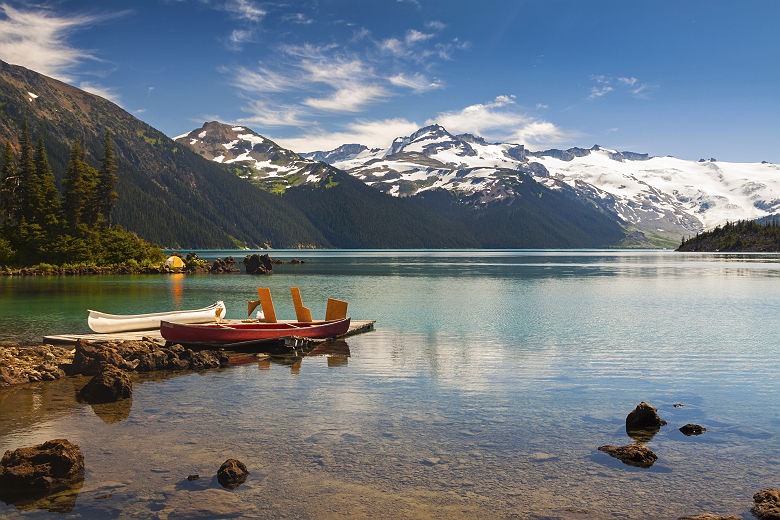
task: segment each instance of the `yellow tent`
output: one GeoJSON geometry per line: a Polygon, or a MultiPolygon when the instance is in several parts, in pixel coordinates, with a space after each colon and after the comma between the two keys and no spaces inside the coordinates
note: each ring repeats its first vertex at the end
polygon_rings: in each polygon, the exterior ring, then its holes
{"type": "Polygon", "coordinates": [[[176,256],[171,256],[165,261],[165,265],[175,268],[182,268],[186,265],[185,264],[181,257],[176,256]]]}

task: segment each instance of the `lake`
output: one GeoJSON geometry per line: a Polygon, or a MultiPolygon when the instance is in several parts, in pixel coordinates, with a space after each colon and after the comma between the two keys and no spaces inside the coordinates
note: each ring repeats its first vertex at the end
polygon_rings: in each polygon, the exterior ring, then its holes
{"type": "MultiPolygon", "coordinates": [[[[288,286],[298,286],[315,319],[324,315],[326,297],[348,300],[352,319],[377,319],[376,330],[335,344],[328,355],[261,361],[201,373],[153,374],[136,377],[132,401],[93,406],[77,403],[74,393],[88,378],[73,378],[0,391],[0,452],[63,437],[81,446],[87,464],[84,485],[46,502],[17,507],[0,503],[1,517],[57,517],[65,509],[75,518],[612,518],[669,518],[704,513],[748,515],[754,492],[779,485],[780,453],[780,254],[685,254],[663,251],[271,251],[272,257],[304,259],[303,265],[278,265],[273,276],[223,275],[162,275],[0,279],[0,339],[39,340],[45,334],[87,332],[85,308],[124,314],[202,307],[224,299],[228,318],[243,318],[257,286],[269,286],[280,318],[295,317],[288,286]],[[649,470],[628,466],[596,450],[603,444],[629,444],[624,417],[642,400],[654,405],[668,424],[646,443],[659,458],[649,470]],[[245,462],[251,474],[247,482],[233,491],[223,490],[213,478],[222,461],[232,457],[245,462]],[[677,430],[688,422],[707,427],[705,434],[688,438],[677,430]]],[[[200,252],[200,257],[243,256],[245,251],[200,252]]]]}

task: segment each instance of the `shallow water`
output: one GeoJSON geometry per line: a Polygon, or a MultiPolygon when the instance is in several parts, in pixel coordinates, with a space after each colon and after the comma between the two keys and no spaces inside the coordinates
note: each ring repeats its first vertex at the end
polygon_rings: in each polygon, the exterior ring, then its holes
{"type": "MultiPolygon", "coordinates": [[[[256,285],[270,286],[279,316],[293,317],[287,286],[297,285],[315,317],[322,314],[327,296],[349,300],[354,319],[377,319],[376,331],[347,339],[332,355],[246,364],[202,373],[156,374],[136,380],[132,401],[94,407],[75,402],[75,392],[87,379],[73,379],[0,391],[0,451],[64,436],[82,447],[88,472],[83,486],[58,502],[78,518],[204,517],[291,518],[402,517],[457,518],[669,518],[705,512],[747,515],[755,491],[779,485],[780,367],[780,255],[718,255],[631,251],[294,252],[271,255],[305,258],[307,264],[277,266],[274,276],[257,278],[244,275],[65,278],[0,280],[0,329],[6,338],[86,330],[84,308],[123,313],[199,307],[223,298],[231,318],[239,318],[256,285]],[[668,425],[646,444],[660,457],[651,469],[632,468],[596,450],[599,445],[631,442],[624,429],[625,415],[642,399],[656,406],[668,425]],[[252,475],[233,492],[222,490],[213,478],[219,465],[230,456],[245,461],[252,475]],[[707,427],[705,435],[687,438],[676,429],[689,422],[707,427]]],[[[59,516],[38,507],[24,511],[0,502],[0,517],[59,516]]]]}

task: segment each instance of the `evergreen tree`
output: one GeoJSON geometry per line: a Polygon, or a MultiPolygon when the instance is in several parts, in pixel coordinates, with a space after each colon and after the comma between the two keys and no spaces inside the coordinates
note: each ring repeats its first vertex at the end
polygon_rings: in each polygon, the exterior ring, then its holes
{"type": "Polygon", "coordinates": [[[3,161],[2,170],[0,170],[0,209],[2,216],[0,224],[8,224],[11,220],[11,216],[19,214],[18,185],[18,178],[13,150],[9,142],[6,142],[3,153],[3,161]]]}
{"type": "Polygon", "coordinates": [[[38,202],[40,195],[40,184],[37,178],[35,166],[33,159],[33,151],[30,140],[27,123],[25,121],[20,143],[20,158],[18,168],[19,182],[18,180],[19,196],[18,214],[12,216],[17,223],[23,219],[30,223],[35,220],[35,211],[38,206],[38,202]]]}
{"type": "Polygon", "coordinates": [[[37,197],[33,211],[35,222],[39,224],[46,229],[52,231],[54,227],[59,223],[61,209],[59,198],[59,193],[56,187],[54,176],[48,162],[43,137],[40,135],[33,160],[35,166],[36,178],[39,187],[37,191],[37,197]]]}
{"type": "Polygon", "coordinates": [[[110,132],[107,130],[105,134],[103,156],[97,178],[97,186],[95,192],[97,205],[97,209],[103,220],[106,225],[111,225],[111,215],[118,196],[114,189],[118,177],[114,173],[116,166],[110,132]]]}
{"type": "Polygon", "coordinates": [[[88,168],[83,159],[83,151],[77,138],[72,145],[69,163],[65,173],[64,182],[64,189],[63,214],[67,224],[71,229],[75,230],[82,224],[86,206],[89,201],[91,190],[88,168]]]}

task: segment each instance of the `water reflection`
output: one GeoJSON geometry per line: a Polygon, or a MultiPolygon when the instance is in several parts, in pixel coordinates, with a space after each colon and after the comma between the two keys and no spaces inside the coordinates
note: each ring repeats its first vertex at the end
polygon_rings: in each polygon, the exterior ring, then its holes
{"type": "Polygon", "coordinates": [[[127,419],[130,415],[132,404],[132,397],[109,403],[89,404],[95,414],[106,424],[113,424],[127,419]]]}
{"type": "Polygon", "coordinates": [[[21,495],[15,495],[9,494],[4,490],[0,490],[0,500],[9,505],[13,505],[17,510],[24,511],[41,510],[58,513],[69,513],[74,509],[79,494],[82,488],[84,480],[82,480],[68,487],[49,494],[43,493],[32,493],[21,495]]]}

